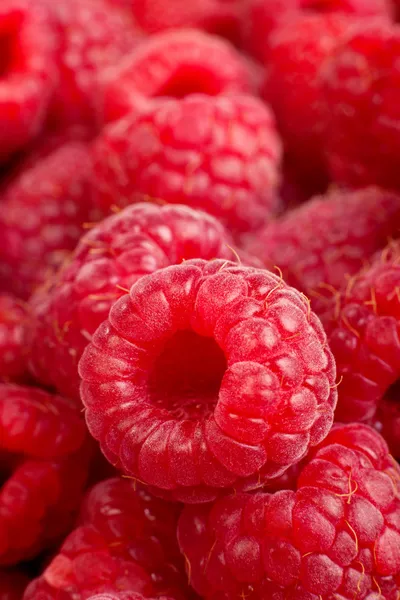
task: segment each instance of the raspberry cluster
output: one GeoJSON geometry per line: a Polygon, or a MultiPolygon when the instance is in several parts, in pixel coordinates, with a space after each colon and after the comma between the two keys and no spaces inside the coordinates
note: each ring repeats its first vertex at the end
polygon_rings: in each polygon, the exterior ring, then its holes
{"type": "Polygon", "coordinates": [[[400,102],[399,79],[400,1],[394,0],[0,0],[0,600],[400,600],[400,102]]]}

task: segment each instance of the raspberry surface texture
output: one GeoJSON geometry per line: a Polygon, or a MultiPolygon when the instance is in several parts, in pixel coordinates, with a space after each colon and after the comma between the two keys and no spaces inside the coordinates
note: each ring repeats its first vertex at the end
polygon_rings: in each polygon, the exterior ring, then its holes
{"type": "Polygon", "coordinates": [[[162,33],[150,38],[124,59],[120,66],[111,68],[109,75],[105,74],[103,90],[104,98],[104,117],[106,121],[112,121],[145,108],[153,98],[164,97],[182,98],[194,93],[200,93],[213,96],[221,94],[238,94],[252,92],[251,76],[247,65],[241,56],[228,42],[196,30],[186,29],[162,33]]]}
{"type": "MultiPolygon", "coordinates": [[[[141,594],[146,598],[157,597],[166,600],[165,596],[178,600],[184,600],[194,597],[188,588],[184,571],[184,560],[180,553],[176,538],[177,523],[181,508],[176,504],[169,504],[153,497],[135,482],[124,479],[115,478],[104,481],[93,488],[88,495],[83,505],[79,527],[69,535],[60,550],[41,576],[29,586],[24,600],[55,600],[61,597],[66,600],[87,599],[98,593],[104,594],[104,600],[115,597],[113,592],[131,592],[133,600],[138,600],[135,594],[141,594]]],[[[131,600],[130,596],[122,596],[121,600],[131,600]]]]}
{"type": "Polygon", "coordinates": [[[277,123],[288,153],[293,156],[298,172],[305,178],[321,178],[326,168],[323,152],[327,122],[326,105],[324,98],[322,79],[320,73],[321,69],[338,44],[341,37],[345,35],[352,26],[352,21],[340,14],[307,14],[296,19],[291,19],[272,36],[269,48],[268,65],[264,96],[271,105],[277,118],[277,123]]]}
{"type": "Polygon", "coordinates": [[[275,129],[274,118],[268,107],[252,96],[218,97],[194,95],[180,100],[160,100],[147,110],[132,118],[128,117],[105,128],[93,146],[93,197],[101,209],[108,210],[114,205],[123,207],[129,204],[142,201],[180,203],[204,210],[220,219],[235,232],[255,229],[265,223],[278,207],[276,191],[279,183],[279,171],[281,144],[275,129]]]}
{"type": "Polygon", "coordinates": [[[0,217],[0,282],[5,289],[25,299],[59,266],[74,247],[83,233],[83,223],[95,220],[99,215],[99,211],[92,208],[90,200],[90,156],[87,143],[77,141],[68,143],[22,169],[3,191],[2,209],[0,217]]]}
{"type": "Polygon", "coordinates": [[[27,0],[2,0],[0,8],[0,42],[1,56],[0,79],[0,161],[7,159],[16,151],[22,149],[41,129],[45,120],[46,112],[56,80],[55,55],[55,40],[51,21],[47,12],[38,3],[27,0]]]}
{"type": "Polygon", "coordinates": [[[4,570],[0,569],[0,600],[22,600],[23,593],[29,581],[28,577],[21,571],[13,570],[4,570]]]}
{"type": "Polygon", "coordinates": [[[96,131],[97,121],[97,108],[99,85],[99,80],[106,69],[118,64],[127,53],[131,51],[143,36],[139,31],[129,13],[116,5],[112,6],[105,0],[43,0],[46,4],[57,25],[58,33],[58,42],[57,55],[58,59],[59,83],[52,102],[49,118],[49,123],[54,127],[58,128],[76,123],[82,123],[96,131]]]}
{"type": "Polygon", "coordinates": [[[183,264],[165,268],[141,279],[111,309],[109,319],[98,328],[80,360],[81,396],[86,408],[86,421],[93,436],[99,440],[104,454],[127,474],[159,489],[168,491],[174,498],[187,502],[211,501],[222,489],[241,486],[258,487],[264,479],[276,477],[300,459],[326,436],[331,426],[336,399],[335,367],[321,324],[302,295],[268,271],[236,265],[227,261],[190,260],[183,264]]]}
{"type": "Polygon", "coordinates": [[[358,17],[385,17],[394,18],[394,8],[392,0],[300,0],[300,8],[307,11],[312,10],[320,13],[329,12],[341,12],[355,15],[358,17]]]}
{"type": "Polygon", "coordinates": [[[400,47],[400,30],[398,26],[380,22],[369,26],[359,26],[355,32],[337,48],[321,72],[324,82],[325,100],[330,117],[324,143],[332,178],[346,185],[359,186],[374,184],[397,189],[400,185],[400,178],[397,159],[400,149],[400,136],[397,125],[400,115],[400,104],[397,99],[399,87],[400,73],[396,63],[400,47]]]}
{"type": "Polygon", "coordinates": [[[79,398],[79,379],[77,365],[84,349],[99,325],[106,319],[113,303],[144,275],[166,266],[199,257],[209,260],[216,258],[232,259],[234,252],[229,234],[217,220],[202,212],[193,210],[185,206],[163,206],[141,203],[129,207],[100,223],[84,236],[70,259],[69,263],[58,275],[49,289],[40,290],[32,299],[33,323],[30,366],[33,375],[46,385],[53,386],[66,396],[79,398]]]}
{"type": "Polygon", "coordinates": [[[19,381],[23,380],[27,373],[28,351],[27,345],[28,327],[30,320],[29,314],[26,306],[22,303],[12,296],[5,294],[0,294],[0,381],[19,381]]]}
{"type": "Polygon", "coordinates": [[[397,236],[400,230],[400,197],[395,193],[374,187],[353,191],[330,190],[327,194],[315,198],[290,211],[255,235],[249,236],[246,248],[250,253],[261,258],[267,268],[272,270],[275,265],[281,269],[285,281],[303,292],[310,297],[313,309],[317,312],[324,312],[334,293],[347,286],[349,278],[357,274],[364,266],[366,261],[387,244],[389,238],[397,236]]]}
{"type": "Polygon", "coordinates": [[[237,494],[219,500],[212,506],[185,507],[180,519],[178,534],[181,550],[185,554],[192,585],[206,600],[232,600],[245,596],[260,600],[271,598],[275,600],[352,600],[356,598],[363,600],[396,600],[395,574],[400,570],[400,531],[399,466],[392,460],[383,438],[366,426],[356,424],[335,428],[299,475],[297,491],[285,490],[272,494],[237,494]]]}
{"type": "Polygon", "coordinates": [[[69,401],[38,389],[14,385],[0,384],[0,540],[0,566],[9,565],[35,557],[42,551],[60,540],[73,524],[74,512],[79,506],[87,474],[90,453],[87,436],[81,413],[69,401]]]}
{"type": "Polygon", "coordinates": [[[375,418],[379,405],[387,392],[391,396],[391,386],[395,385],[400,375],[400,348],[399,335],[400,309],[398,292],[400,288],[400,268],[399,264],[400,250],[399,242],[394,242],[383,251],[378,253],[371,265],[349,280],[348,286],[339,294],[333,296],[332,301],[322,316],[332,351],[336,359],[338,370],[338,376],[341,380],[340,389],[340,397],[336,416],[337,420],[347,421],[358,420],[367,421],[375,418]]]}

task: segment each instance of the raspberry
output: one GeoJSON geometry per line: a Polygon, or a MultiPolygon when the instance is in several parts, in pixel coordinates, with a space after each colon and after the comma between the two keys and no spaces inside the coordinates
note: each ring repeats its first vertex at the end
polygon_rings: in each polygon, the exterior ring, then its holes
{"type": "Polygon", "coordinates": [[[124,60],[120,67],[112,67],[104,84],[104,113],[106,121],[112,121],[146,107],[151,99],[162,96],[181,98],[194,93],[201,93],[210,95],[247,93],[252,91],[249,71],[243,58],[226,42],[215,36],[208,35],[198,31],[188,29],[162,33],[154,36],[142,44],[124,60]]]}
{"type": "Polygon", "coordinates": [[[0,8],[0,52],[1,58],[0,77],[0,161],[7,159],[11,154],[25,146],[40,130],[44,121],[47,107],[54,87],[56,74],[54,57],[55,53],[55,41],[50,21],[47,12],[42,9],[40,5],[29,0],[2,0],[0,8]]]}
{"type": "Polygon", "coordinates": [[[394,9],[391,0],[300,0],[301,9],[315,11],[320,13],[329,12],[340,12],[354,14],[358,17],[368,17],[372,16],[394,18],[394,9]]]}
{"type": "Polygon", "coordinates": [[[34,289],[44,281],[55,268],[59,266],[76,244],[82,234],[82,224],[97,218],[98,211],[91,209],[89,187],[90,155],[86,144],[81,142],[70,142],[28,167],[15,177],[3,193],[2,210],[0,218],[0,235],[3,242],[0,249],[0,278],[5,289],[23,298],[28,298],[34,289]]]}
{"type": "Polygon", "coordinates": [[[346,422],[356,420],[368,421],[375,418],[379,404],[385,395],[400,377],[400,344],[398,334],[400,319],[400,313],[398,292],[400,288],[400,243],[395,242],[376,256],[371,266],[349,280],[347,288],[335,295],[322,316],[328,335],[331,348],[335,356],[338,368],[338,375],[342,380],[340,387],[340,397],[336,418],[346,422]]]}
{"type": "Polygon", "coordinates": [[[299,172],[305,178],[322,178],[326,170],[325,160],[322,150],[325,139],[325,130],[327,117],[320,71],[322,67],[336,47],[340,39],[352,26],[353,22],[343,15],[328,14],[326,15],[306,15],[290,21],[272,36],[269,48],[268,69],[264,92],[264,96],[273,108],[287,151],[293,158],[299,172]]]}
{"type": "MultiPolygon", "coordinates": [[[[28,588],[25,600],[39,600],[38,593],[42,592],[41,600],[55,600],[61,597],[65,600],[86,599],[97,593],[113,598],[113,592],[137,592],[145,597],[154,596],[159,597],[170,596],[176,600],[188,599],[190,593],[187,587],[183,563],[176,540],[176,530],[180,509],[179,505],[169,504],[153,497],[135,482],[116,478],[104,481],[93,488],[83,505],[79,527],[68,536],[60,551],[45,570],[41,577],[28,588]]],[[[128,596],[125,600],[139,600],[134,593],[132,599],[128,596]]]]}
{"type": "Polygon", "coordinates": [[[325,92],[325,102],[330,116],[324,144],[332,176],[339,182],[352,186],[360,186],[374,184],[390,188],[400,188],[400,178],[397,161],[400,150],[400,135],[397,125],[400,115],[400,103],[397,99],[400,77],[396,62],[400,51],[400,28],[380,22],[374,25],[358,27],[349,38],[338,47],[322,70],[325,92]]]}
{"type": "Polygon", "coordinates": [[[85,427],[79,411],[66,400],[38,389],[0,383],[0,565],[10,565],[36,556],[39,552],[57,542],[73,523],[74,513],[80,501],[88,470],[89,450],[85,427]]]}
{"type": "Polygon", "coordinates": [[[117,64],[142,39],[142,35],[134,25],[126,10],[111,6],[107,0],[44,0],[53,14],[58,26],[59,34],[59,46],[58,50],[60,82],[51,107],[50,123],[57,128],[75,123],[82,123],[95,129],[97,119],[95,109],[97,105],[98,81],[107,68],[117,64]]]}
{"type": "Polygon", "coordinates": [[[262,480],[278,476],[307,453],[308,449],[321,441],[330,430],[336,401],[335,368],[321,325],[304,298],[272,273],[259,269],[238,266],[223,260],[208,262],[199,259],[163,269],[142,278],[111,309],[109,319],[98,328],[80,360],[81,396],[86,408],[86,420],[92,435],[99,440],[104,454],[127,474],[161,490],[166,490],[176,499],[188,502],[210,501],[221,489],[249,485],[259,486],[262,480]]]}
{"type": "Polygon", "coordinates": [[[46,385],[55,387],[66,396],[79,398],[79,380],[77,365],[84,349],[99,325],[106,319],[113,303],[122,295],[142,276],[163,267],[189,259],[199,257],[209,260],[217,257],[232,258],[231,240],[229,235],[215,219],[185,206],[161,206],[141,203],[127,208],[118,214],[108,218],[94,228],[82,238],[68,265],[62,270],[49,290],[39,291],[32,301],[34,319],[32,336],[31,369],[37,379],[46,385]]]}
{"type": "Polygon", "coordinates": [[[14,381],[23,380],[27,370],[27,329],[29,321],[27,310],[25,306],[14,297],[4,294],[0,294],[0,381],[14,381]]]}
{"type": "Polygon", "coordinates": [[[182,0],[130,0],[135,20],[142,30],[149,34],[171,29],[193,27],[227,38],[235,42],[239,37],[239,26],[243,8],[240,0],[193,0],[189,2],[182,0]]]}
{"type": "Polygon", "coordinates": [[[391,236],[397,235],[400,228],[400,196],[378,188],[372,187],[356,191],[332,190],[324,196],[317,197],[285,214],[278,220],[269,225],[256,235],[251,236],[245,247],[249,252],[263,259],[265,265],[271,269],[276,265],[281,269],[285,280],[290,285],[299,289],[311,297],[313,309],[318,313],[325,310],[326,298],[331,298],[333,291],[347,285],[348,278],[354,276],[364,265],[366,260],[376,252],[384,247],[391,236]]]}
{"type": "Polygon", "coordinates": [[[194,95],[180,100],[160,100],[140,114],[109,125],[98,138],[93,148],[93,184],[95,201],[106,211],[113,205],[122,206],[145,200],[187,204],[195,208],[199,208],[219,218],[235,231],[244,231],[260,227],[277,207],[276,191],[279,181],[278,173],[281,151],[280,142],[275,130],[273,117],[268,108],[257,99],[250,96],[231,97],[194,95]]]}
{"type": "MultiPolygon", "coordinates": [[[[122,592],[124,593],[98,594],[90,597],[89,600],[144,600],[144,597],[140,594],[128,592],[122,592]]],[[[159,597],[159,600],[172,600],[171,598],[159,597]]]]}
{"type": "Polygon", "coordinates": [[[178,538],[186,559],[193,587],[208,600],[228,600],[247,597],[257,600],[273,599],[278,600],[379,600],[396,600],[395,575],[400,569],[400,470],[389,454],[383,439],[370,428],[357,424],[335,428],[299,475],[297,491],[286,490],[272,494],[237,494],[216,501],[214,505],[185,507],[179,522],[178,538]]]}
{"type": "Polygon", "coordinates": [[[28,583],[29,579],[23,573],[18,571],[10,570],[5,571],[0,569],[0,600],[21,600],[25,589],[28,583]]]}

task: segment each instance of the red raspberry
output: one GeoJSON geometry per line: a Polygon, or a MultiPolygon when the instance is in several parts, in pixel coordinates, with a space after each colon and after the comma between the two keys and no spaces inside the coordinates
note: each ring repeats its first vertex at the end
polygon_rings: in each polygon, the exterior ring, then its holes
{"type": "Polygon", "coordinates": [[[400,287],[400,244],[396,242],[382,253],[377,255],[371,266],[349,280],[347,288],[339,294],[335,295],[323,318],[328,334],[330,345],[337,361],[338,375],[342,378],[338,410],[336,414],[337,419],[348,422],[355,420],[367,421],[375,418],[379,404],[389,389],[400,377],[400,344],[399,337],[400,315],[399,291],[400,287]]]}
{"type": "Polygon", "coordinates": [[[278,476],[307,453],[308,449],[321,441],[330,430],[336,401],[335,368],[322,327],[303,296],[268,271],[235,265],[227,261],[190,260],[141,278],[111,309],[109,319],[99,327],[85,351],[79,365],[82,378],[81,396],[86,408],[86,419],[91,432],[100,442],[105,455],[129,475],[169,493],[175,498],[187,502],[210,501],[223,488],[260,484],[261,480],[278,476]]]}
{"type": "Polygon", "coordinates": [[[23,304],[14,297],[4,294],[0,294],[0,381],[23,380],[27,370],[27,360],[28,356],[27,341],[27,330],[29,319],[27,309],[23,304]]]}
{"type": "Polygon", "coordinates": [[[242,57],[226,42],[215,36],[211,36],[198,31],[188,29],[162,33],[150,38],[129,55],[119,67],[111,68],[104,84],[104,116],[107,121],[112,121],[146,107],[151,99],[162,96],[180,98],[195,93],[201,93],[213,96],[221,94],[238,94],[252,91],[249,69],[242,57]]]}
{"type": "Polygon", "coordinates": [[[94,145],[93,158],[94,162],[93,179],[94,196],[99,206],[106,210],[113,205],[123,206],[144,200],[188,204],[217,216],[234,231],[244,231],[256,228],[263,224],[277,207],[276,189],[279,182],[278,170],[281,152],[280,142],[275,130],[273,116],[263,103],[251,96],[230,97],[194,95],[180,100],[160,100],[139,115],[124,119],[105,128],[94,145]]]}
{"type": "Polygon", "coordinates": [[[393,18],[394,14],[394,10],[392,0],[300,0],[300,5],[301,9],[315,11],[320,13],[327,12],[340,12],[354,14],[358,17],[368,16],[376,16],[393,18]]]}
{"type": "Polygon", "coordinates": [[[82,224],[97,218],[98,211],[91,209],[89,187],[90,156],[87,145],[81,142],[70,142],[27,168],[17,175],[7,187],[3,195],[0,229],[1,244],[0,251],[0,278],[5,289],[23,298],[28,298],[33,290],[44,281],[55,268],[59,266],[74,247],[82,234],[82,224]]]}
{"type": "Polygon", "coordinates": [[[367,259],[384,246],[392,235],[397,235],[400,228],[400,196],[378,188],[371,187],[356,191],[348,191],[332,190],[324,196],[317,197],[285,214],[278,220],[270,224],[259,233],[250,237],[246,247],[248,251],[262,259],[268,268],[273,269],[275,265],[280,268],[287,283],[299,289],[311,297],[313,309],[319,312],[325,310],[326,298],[332,298],[332,291],[338,290],[347,284],[348,278],[358,273],[367,259]]]}
{"type": "MultiPolygon", "coordinates": [[[[176,540],[176,530],[180,509],[179,505],[169,504],[151,496],[133,481],[114,478],[103,482],[94,487],[84,502],[79,527],[68,536],[59,553],[45,570],[41,577],[30,585],[24,600],[73,600],[77,598],[84,600],[99,592],[108,599],[115,592],[137,592],[147,598],[151,596],[159,597],[170,596],[176,600],[183,600],[192,597],[187,587],[183,561],[176,540]]],[[[132,600],[140,600],[133,594],[132,600]]],[[[123,600],[131,600],[129,596],[123,600]]]]}
{"type": "Polygon", "coordinates": [[[25,589],[29,581],[28,577],[22,572],[14,570],[0,570],[0,600],[21,600],[25,589]]]}
{"type": "Polygon", "coordinates": [[[267,74],[264,95],[274,110],[286,149],[297,166],[298,172],[306,179],[323,178],[326,170],[325,158],[322,151],[325,135],[327,117],[320,70],[337,45],[340,39],[352,27],[353,21],[342,15],[329,14],[325,15],[306,15],[290,21],[273,35],[270,42],[267,74]]]}
{"type": "Polygon", "coordinates": [[[200,257],[209,260],[219,257],[232,258],[233,253],[230,236],[216,220],[207,215],[184,206],[162,206],[141,203],[127,208],[118,214],[108,218],[95,227],[81,239],[67,266],[61,271],[48,291],[42,289],[32,301],[34,317],[31,359],[31,369],[37,379],[46,385],[55,387],[66,396],[79,398],[79,380],[77,365],[84,349],[99,325],[106,319],[112,304],[132,286],[139,278],[160,268],[192,258],[200,257]]]}
{"type": "Polygon", "coordinates": [[[40,130],[45,119],[46,111],[55,82],[56,72],[54,59],[55,51],[55,41],[48,14],[38,3],[31,0],[2,0],[0,7],[0,48],[1,62],[0,73],[1,77],[0,88],[0,161],[7,159],[11,154],[25,146],[40,130]]]}
{"type": "MultiPolygon", "coordinates": [[[[88,600],[144,600],[144,597],[142,595],[135,592],[124,592],[120,593],[114,593],[96,594],[95,596],[91,596],[88,600]]],[[[159,600],[172,600],[171,598],[167,598],[163,596],[164,597],[159,597],[159,600]]]]}
{"type": "Polygon", "coordinates": [[[74,123],[81,123],[94,126],[97,120],[95,110],[97,105],[98,81],[107,68],[118,64],[125,55],[142,39],[142,35],[135,26],[127,11],[116,6],[112,7],[107,0],[42,0],[48,5],[58,25],[60,45],[58,49],[60,81],[51,109],[50,123],[57,128],[74,123]]]}
{"type": "Polygon", "coordinates": [[[243,3],[239,0],[192,0],[188,2],[184,0],[130,0],[135,20],[143,31],[152,34],[169,29],[175,29],[189,27],[197,28],[229,39],[236,42],[239,37],[239,27],[243,9],[243,3]]]}
{"type": "Polygon", "coordinates": [[[239,494],[220,499],[213,505],[186,507],[180,519],[178,537],[194,588],[208,600],[234,600],[247,597],[257,600],[361,600],[396,600],[394,576],[400,569],[400,469],[390,456],[383,439],[371,429],[360,424],[335,428],[299,476],[297,491],[286,490],[272,494],[239,494]],[[382,590],[388,590],[389,595],[382,596],[382,590]]]}
{"type": "Polygon", "coordinates": [[[79,504],[88,471],[89,449],[84,423],[79,410],[69,401],[38,389],[12,385],[0,384],[0,462],[1,466],[0,491],[0,565],[10,565],[33,557],[59,540],[72,525],[75,511],[79,504]]]}
{"type": "Polygon", "coordinates": [[[400,85],[400,73],[397,68],[397,62],[400,49],[400,28],[380,22],[369,26],[361,26],[344,42],[340,45],[322,70],[325,89],[325,99],[328,113],[330,117],[324,143],[332,176],[338,181],[351,186],[359,186],[375,184],[391,188],[400,188],[400,176],[398,166],[398,158],[400,151],[400,133],[398,127],[400,116],[400,102],[398,98],[400,85]]]}

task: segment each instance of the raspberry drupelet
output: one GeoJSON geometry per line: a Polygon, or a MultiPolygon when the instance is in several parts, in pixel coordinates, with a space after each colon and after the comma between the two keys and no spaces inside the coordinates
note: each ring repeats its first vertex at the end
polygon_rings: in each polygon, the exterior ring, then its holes
{"type": "Polygon", "coordinates": [[[237,494],[220,499],[213,505],[185,507],[179,521],[178,537],[192,585],[207,600],[235,600],[239,598],[292,600],[396,600],[397,590],[394,577],[400,570],[400,469],[390,455],[382,437],[367,426],[353,424],[335,428],[301,471],[297,484],[297,491],[285,490],[272,494],[237,494]]]}
{"type": "Polygon", "coordinates": [[[335,365],[319,320],[310,310],[309,304],[301,294],[268,271],[217,260],[209,262],[199,259],[163,269],[141,279],[112,308],[108,319],[98,328],[80,361],[81,397],[86,407],[86,421],[93,436],[99,440],[104,454],[128,475],[166,492],[175,499],[186,502],[210,501],[226,488],[258,487],[267,479],[279,476],[326,436],[331,427],[336,400],[335,365]]]}
{"type": "Polygon", "coordinates": [[[145,202],[129,207],[99,223],[83,237],[65,268],[61,270],[50,287],[39,291],[32,299],[33,322],[32,326],[31,371],[43,384],[57,388],[62,394],[79,399],[79,379],[77,365],[84,349],[99,325],[106,319],[113,303],[128,290],[139,278],[160,268],[198,257],[208,260],[216,258],[233,258],[234,252],[229,234],[217,220],[202,212],[193,210],[186,206],[161,206],[145,202]]]}
{"type": "Polygon", "coordinates": [[[27,158],[27,166],[12,179],[3,191],[2,206],[0,218],[0,282],[5,289],[24,299],[28,299],[32,292],[59,266],[74,247],[83,233],[82,223],[94,221],[101,213],[92,207],[90,199],[90,155],[88,146],[85,142],[71,141],[31,164],[27,158]]]}
{"type": "Polygon", "coordinates": [[[152,496],[135,482],[119,478],[114,478],[99,483],[88,494],[83,504],[78,527],[67,538],[61,548],[40,577],[29,586],[24,600],[55,600],[61,597],[65,600],[87,600],[97,593],[114,598],[113,592],[131,592],[136,600],[136,594],[141,594],[146,598],[170,597],[176,600],[188,600],[195,596],[188,589],[184,568],[184,559],[180,553],[176,538],[177,523],[181,509],[179,505],[166,503],[152,496]]]}
{"type": "Polygon", "coordinates": [[[0,566],[13,565],[36,556],[43,550],[58,542],[73,524],[75,512],[79,506],[87,474],[91,451],[82,415],[69,401],[38,389],[0,383],[0,566]]]}
{"type": "Polygon", "coordinates": [[[192,95],[181,100],[160,99],[138,115],[124,118],[104,128],[93,146],[93,176],[92,180],[94,200],[102,210],[108,210],[114,205],[122,207],[141,201],[179,203],[203,210],[217,217],[233,231],[241,232],[255,229],[265,223],[278,207],[277,193],[281,148],[272,113],[260,100],[251,96],[218,96],[192,95]]]}
{"type": "Polygon", "coordinates": [[[368,26],[360,24],[350,37],[341,43],[321,70],[321,75],[325,92],[324,96],[329,116],[328,126],[324,140],[324,147],[333,179],[346,185],[357,187],[373,184],[396,189],[400,188],[400,177],[398,167],[398,158],[400,150],[400,133],[397,125],[400,117],[400,103],[398,99],[400,80],[400,73],[397,67],[397,61],[400,49],[400,26],[379,22],[368,26]]]}
{"type": "Polygon", "coordinates": [[[22,381],[27,374],[28,352],[28,327],[30,320],[28,309],[24,304],[12,296],[0,293],[0,382],[15,381],[22,381]]]}
{"type": "Polygon", "coordinates": [[[0,7],[0,53],[1,57],[0,76],[0,162],[7,159],[16,151],[24,148],[29,141],[40,132],[46,116],[46,112],[56,80],[55,53],[55,40],[53,28],[48,12],[39,3],[28,0],[2,0],[0,7]]]}
{"type": "Polygon", "coordinates": [[[28,585],[29,579],[22,571],[14,570],[6,570],[0,569],[0,600],[22,600],[23,594],[26,587],[28,585]]]}
{"type": "Polygon", "coordinates": [[[142,110],[155,98],[161,97],[182,98],[194,93],[200,93],[212,96],[221,95],[251,93],[253,89],[249,68],[243,58],[228,42],[196,30],[185,29],[157,34],[141,44],[117,66],[113,66],[104,76],[103,91],[103,119],[108,122],[116,120],[128,114],[142,110]]]}
{"type": "MultiPolygon", "coordinates": [[[[338,370],[338,376],[341,380],[339,402],[335,418],[342,421],[365,421],[385,419],[393,420],[393,412],[389,409],[392,404],[395,414],[400,406],[397,392],[400,375],[400,345],[398,332],[400,321],[400,243],[396,241],[390,244],[384,251],[377,254],[371,265],[349,279],[347,287],[333,297],[322,316],[332,351],[336,359],[338,370]],[[384,403],[380,415],[380,404],[384,403]]],[[[394,420],[389,427],[395,427],[394,420]]]]}
{"type": "Polygon", "coordinates": [[[98,124],[96,114],[99,79],[107,68],[119,63],[126,54],[131,51],[143,37],[128,12],[117,6],[111,6],[107,0],[42,0],[48,7],[58,28],[58,47],[57,51],[59,78],[59,83],[51,105],[48,121],[51,126],[58,129],[72,124],[81,123],[89,127],[95,132],[98,124]]]}
{"type": "Polygon", "coordinates": [[[389,239],[398,235],[400,231],[400,196],[395,193],[374,187],[354,191],[330,190],[327,194],[313,198],[308,202],[288,212],[255,235],[249,235],[245,246],[247,251],[263,260],[266,267],[272,270],[275,265],[280,268],[287,283],[300,290],[310,297],[313,309],[318,313],[325,310],[326,303],[332,296],[332,291],[338,291],[347,285],[348,278],[354,276],[377,251],[385,247],[389,239]]]}

